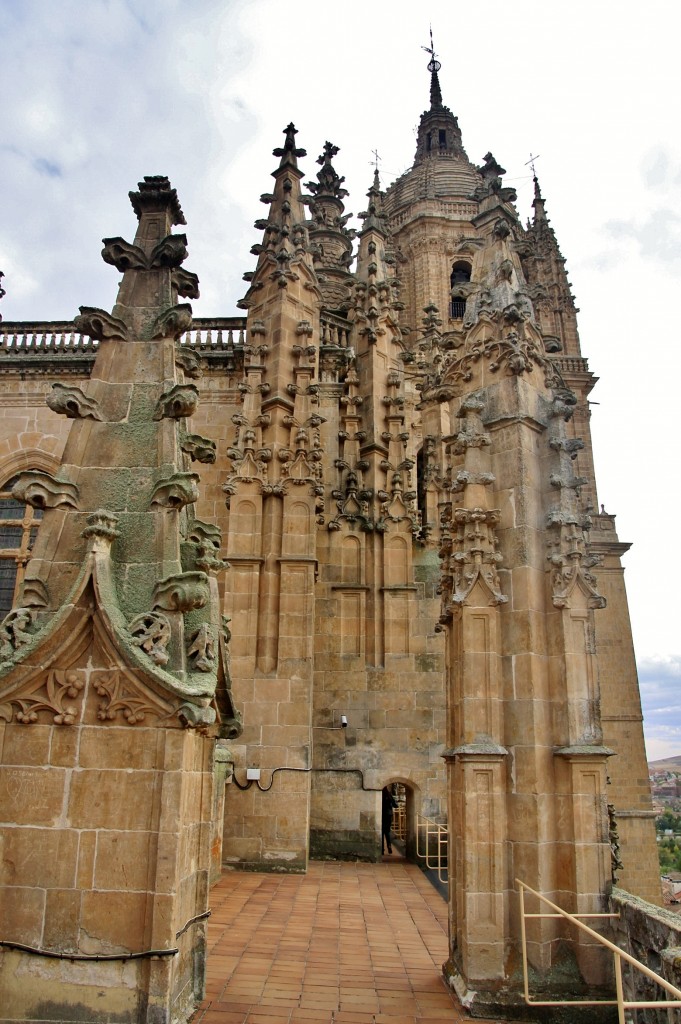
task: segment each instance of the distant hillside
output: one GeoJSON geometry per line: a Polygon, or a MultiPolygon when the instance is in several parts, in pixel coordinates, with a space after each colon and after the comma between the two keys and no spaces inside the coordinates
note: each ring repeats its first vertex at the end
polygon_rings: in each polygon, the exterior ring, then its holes
{"type": "Polygon", "coordinates": [[[675,755],[677,756],[667,757],[659,760],[648,762],[648,768],[659,771],[663,770],[681,771],[681,755],[675,755]]]}

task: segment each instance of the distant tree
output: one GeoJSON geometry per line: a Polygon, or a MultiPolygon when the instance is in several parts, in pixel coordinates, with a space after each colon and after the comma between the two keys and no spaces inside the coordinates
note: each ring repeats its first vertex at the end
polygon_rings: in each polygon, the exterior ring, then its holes
{"type": "Polygon", "coordinates": [[[681,831],[681,817],[668,809],[656,819],[656,829],[662,833],[666,830],[681,831]]]}

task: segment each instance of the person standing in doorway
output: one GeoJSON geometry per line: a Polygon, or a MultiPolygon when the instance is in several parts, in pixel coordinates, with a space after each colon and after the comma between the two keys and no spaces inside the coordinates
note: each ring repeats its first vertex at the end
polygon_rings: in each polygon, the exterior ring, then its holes
{"type": "Polygon", "coordinates": [[[393,815],[393,811],[397,808],[397,804],[392,794],[390,787],[387,786],[382,789],[382,852],[385,853],[386,845],[388,854],[392,854],[391,834],[393,815]]]}

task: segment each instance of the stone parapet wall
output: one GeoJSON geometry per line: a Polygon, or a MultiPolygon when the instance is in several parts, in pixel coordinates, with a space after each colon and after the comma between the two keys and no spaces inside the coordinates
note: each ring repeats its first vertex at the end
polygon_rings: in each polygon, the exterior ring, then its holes
{"type": "MultiPolygon", "coordinates": [[[[610,911],[620,916],[613,921],[613,932],[612,941],[676,987],[681,989],[681,917],[671,911],[653,905],[619,888],[614,888],[610,897],[610,911]]],[[[662,989],[640,972],[623,964],[623,979],[626,999],[638,1001],[672,999],[662,989]]],[[[636,1011],[636,1020],[641,1024],[679,1024],[681,1020],[681,1010],[677,1008],[668,1010],[640,1009],[636,1011]]]]}

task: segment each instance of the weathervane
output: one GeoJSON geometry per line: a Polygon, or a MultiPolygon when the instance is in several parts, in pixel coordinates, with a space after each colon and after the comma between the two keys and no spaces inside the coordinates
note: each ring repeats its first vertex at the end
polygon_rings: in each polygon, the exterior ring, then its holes
{"type": "Polygon", "coordinates": [[[532,171],[533,178],[535,178],[536,180],[535,162],[541,155],[532,155],[530,152],[530,158],[526,163],[525,161],[525,166],[530,166],[532,171]]]}
{"type": "Polygon", "coordinates": [[[380,160],[382,159],[378,153],[379,152],[375,149],[371,151],[374,158],[370,163],[373,164],[375,171],[378,172],[378,165],[380,160]]]}
{"type": "Polygon", "coordinates": [[[430,27],[430,47],[422,46],[422,49],[431,55],[431,59],[428,65],[428,69],[431,73],[440,71],[441,63],[437,60],[433,41],[432,24],[430,27]]]}

